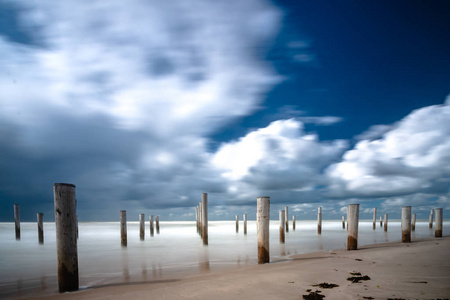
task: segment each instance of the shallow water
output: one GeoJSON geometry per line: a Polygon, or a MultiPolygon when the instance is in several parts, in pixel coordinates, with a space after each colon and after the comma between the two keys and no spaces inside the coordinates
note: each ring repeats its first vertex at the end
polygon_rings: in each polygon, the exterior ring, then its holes
{"type": "MultiPolygon", "coordinates": [[[[223,268],[257,264],[256,221],[248,221],[248,234],[244,236],[242,221],[240,223],[240,232],[235,233],[235,221],[209,221],[209,246],[203,246],[202,241],[197,233],[195,222],[160,222],[161,232],[150,237],[149,226],[147,221],[145,241],[139,241],[139,222],[128,222],[128,247],[121,247],[119,222],[88,222],[79,224],[78,254],[80,283],[81,288],[117,283],[145,281],[195,275],[223,268]]],[[[21,241],[15,241],[14,223],[0,223],[0,299],[35,294],[47,294],[57,292],[57,272],[55,223],[44,223],[44,245],[38,245],[37,223],[21,223],[21,241]]],[[[317,235],[317,221],[297,221],[295,232],[290,222],[290,231],[286,235],[286,244],[279,244],[279,221],[270,221],[270,253],[271,261],[286,259],[290,255],[326,250],[341,249],[346,248],[347,232],[340,221],[323,221],[321,235],[317,235]]],[[[376,230],[372,230],[372,220],[359,222],[359,246],[378,243],[401,241],[401,225],[399,220],[390,220],[387,234],[378,224],[376,230]]],[[[416,223],[416,230],[412,234],[412,240],[434,237],[434,229],[428,229],[428,221],[424,220],[416,223]]],[[[445,220],[443,231],[445,236],[450,230],[450,222],[445,220]]]]}

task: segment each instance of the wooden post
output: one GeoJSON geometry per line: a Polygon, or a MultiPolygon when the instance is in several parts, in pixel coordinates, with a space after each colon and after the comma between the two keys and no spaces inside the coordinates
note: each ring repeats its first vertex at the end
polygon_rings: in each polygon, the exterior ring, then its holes
{"type": "Polygon", "coordinates": [[[380,217],[380,228],[381,228],[383,224],[383,220],[381,215],[380,217]]]}
{"type": "Polygon", "coordinates": [[[39,244],[44,244],[44,240],[43,225],[43,213],[37,213],[37,217],[38,233],[38,238],[39,244]]]}
{"type": "Polygon", "coordinates": [[[203,233],[203,218],[202,220],[203,216],[202,207],[202,202],[199,202],[199,234],[202,239],[203,237],[202,238],[203,233]]]}
{"type": "Polygon", "coordinates": [[[319,207],[318,210],[318,224],[317,231],[318,229],[318,234],[321,235],[322,227],[322,207],[319,207]]]}
{"type": "Polygon", "coordinates": [[[443,208],[438,208],[434,211],[436,212],[435,223],[435,237],[442,237],[443,221],[443,208]]]}
{"type": "Polygon", "coordinates": [[[145,216],[144,214],[140,214],[139,216],[140,226],[139,224],[140,232],[140,239],[141,241],[145,239],[145,216]]]}
{"type": "Polygon", "coordinates": [[[237,214],[235,217],[236,229],[236,233],[240,232],[239,231],[239,217],[237,214]]]}
{"type": "Polygon", "coordinates": [[[373,230],[377,229],[376,228],[376,220],[377,208],[375,208],[377,207],[373,208],[373,230]]]}
{"type": "Polygon", "coordinates": [[[15,227],[15,234],[16,240],[20,240],[21,239],[20,234],[20,205],[18,204],[14,204],[14,209],[15,227]]]}
{"type": "Polygon", "coordinates": [[[384,217],[384,232],[387,232],[388,230],[388,214],[385,214],[384,217]]]}
{"type": "Polygon", "coordinates": [[[433,226],[433,215],[434,211],[435,210],[431,209],[429,219],[429,228],[432,228],[433,226]]]}
{"type": "Polygon", "coordinates": [[[55,221],[57,251],[58,273],[58,284],[60,293],[78,290],[79,288],[78,263],[77,244],[77,236],[76,231],[77,227],[76,216],[76,206],[75,185],[64,183],[55,183],[53,187],[54,193],[55,221]]]}
{"type": "Polygon", "coordinates": [[[244,226],[243,224],[244,228],[244,235],[247,235],[247,214],[243,214],[243,220],[244,226]]]}
{"type": "Polygon", "coordinates": [[[156,216],[155,219],[156,233],[159,234],[160,234],[160,229],[159,216],[156,216]]]}
{"type": "Polygon", "coordinates": [[[270,197],[257,197],[257,232],[258,254],[258,264],[262,264],[270,262],[269,243],[269,233],[270,211],[270,197]]]}
{"type": "Polygon", "coordinates": [[[342,228],[345,229],[346,228],[345,225],[345,216],[342,216],[342,228]]]}
{"type": "Polygon", "coordinates": [[[120,213],[120,226],[121,242],[121,246],[126,247],[127,245],[127,225],[126,212],[125,210],[121,210],[120,213]]]}
{"type": "Polygon", "coordinates": [[[279,213],[279,219],[280,223],[279,232],[279,240],[281,244],[284,244],[285,242],[285,212],[284,210],[280,210],[279,213]]]}
{"type": "Polygon", "coordinates": [[[295,231],[296,227],[296,218],[294,215],[292,219],[293,227],[293,231],[295,231]]]}
{"type": "Polygon", "coordinates": [[[351,204],[348,206],[347,215],[348,233],[347,250],[357,250],[358,238],[359,213],[359,204],[351,204]]]}
{"type": "Polygon", "coordinates": [[[197,233],[199,233],[199,210],[198,206],[194,209],[196,209],[196,223],[197,233]]]}
{"type": "Polygon", "coordinates": [[[208,208],[207,210],[208,204],[208,197],[207,193],[202,193],[202,218],[202,233],[203,245],[208,245],[208,208]]]}
{"type": "Polygon", "coordinates": [[[150,215],[150,220],[149,218],[150,226],[150,236],[153,237],[154,235],[154,216],[152,215],[150,215]]]}
{"type": "Polygon", "coordinates": [[[412,231],[415,231],[416,219],[416,214],[413,214],[412,217],[411,227],[412,231]]]}
{"type": "Polygon", "coordinates": [[[402,207],[401,229],[402,227],[402,243],[410,243],[411,241],[411,206],[404,206],[405,207],[402,207]]]}
{"type": "Polygon", "coordinates": [[[288,206],[285,206],[285,228],[286,232],[289,232],[289,226],[288,211],[288,206]]]}

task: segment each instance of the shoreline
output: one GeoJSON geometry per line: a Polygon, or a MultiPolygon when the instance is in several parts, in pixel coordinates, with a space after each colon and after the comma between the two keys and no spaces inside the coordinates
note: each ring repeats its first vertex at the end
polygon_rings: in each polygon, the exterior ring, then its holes
{"type": "Polygon", "coordinates": [[[254,299],[302,299],[303,295],[308,295],[317,291],[327,299],[449,299],[450,295],[450,235],[442,238],[431,238],[415,240],[411,243],[392,242],[361,246],[357,251],[337,250],[316,252],[291,256],[287,259],[276,260],[264,265],[248,265],[235,268],[225,268],[190,276],[186,274],[166,279],[108,284],[90,287],[74,292],[61,294],[57,293],[16,299],[129,299],[140,298],[173,299],[235,299],[239,298],[254,299]],[[346,278],[358,276],[349,273],[367,275],[370,280],[353,283],[346,278]],[[330,289],[312,285],[322,283],[334,284],[339,286],[330,289]]]}

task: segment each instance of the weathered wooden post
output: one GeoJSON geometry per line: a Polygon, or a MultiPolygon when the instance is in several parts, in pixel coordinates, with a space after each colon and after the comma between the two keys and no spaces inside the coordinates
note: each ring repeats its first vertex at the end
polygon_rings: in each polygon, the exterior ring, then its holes
{"type": "Polygon", "coordinates": [[[415,231],[416,219],[416,214],[413,214],[412,217],[411,227],[412,231],[415,231]]]}
{"type": "Polygon", "coordinates": [[[244,235],[247,235],[247,214],[243,214],[243,220],[244,226],[243,224],[244,228],[244,235]]]}
{"type": "Polygon", "coordinates": [[[208,200],[207,193],[202,193],[202,233],[203,245],[208,245],[208,208],[207,210],[208,204],[208,200]]]}
{"type": "Polygon", "coordinates": [[[43,225],[43,213],[37,213],[37,217],[38,233],[38,238],[39,244],[44,244],[44,240],[43,225]]]}
{"type": "Polygon", "coordinates": [[[279,231],[279,240],[281,244],[284,244],[285,242],[285,212],[284,210],[280,210],[279,213],[279,220],[280,224],[279,231]]]}
{"type": "Polygon", "coordinates": [[[16,240],[20,240],[20,205],[18,204],[14,204],[14,209],[15,227],[15,234],[16,240]]]}
{"type": "Polygon", "coordinates": [[[156,233],[159,234],[160,234],[160,227],[159,216],[156,216],[155,219],[156,233]]]}
{"type": "Polygon", "coordinates": [[[384,217],[384,232],[387,232],[388,230],[388,214],[385,214],[384,217]]]}
{"type": "Polygon", "coordinates": [[[435,220],[435,237],[442,237],[443,221],[443,208],[437,208],[435,211],[436,215],[435,220]]]}
{"type": "Polygon", "coordinates": [[[197,234],[199,231],[199,211],[198,206],[195,208],[196,212],[196,224],[197,234]]]}
{"type": "Polygon", "coordinates": [[[347,250],[357,250],[358,238],[359,213],[359,204],[350,204],[348,207],[347,213],[348,233],[347,250]]]}
{"type": "Polygon", "coordinates": [[[318,210],[318,223],[317,227],[318,231],[318,234],[321,235],[322,227],[322,207],[319,207],[318,210]]]}
{"type": "Polygon", "coordinates": [[[140,239],[141,241],[145,239],[145,216],[144,214],[140,214],[139,217],[139,221],[140,221],[139,225],[140,231],[140,239]]]}
{"type": "Polygon", "coordinates": [[[288,211],[288,206],[285,206],[285,228],[286,232],[289,232],[289,226],[288,211]]]}
{"type": "Polygon", "coordinates": [[[200,215],[199,222],[199,226],[200,226],[199,230],[200,230],[199,234],[202,239],[203,237],[202,238],[203,232],[203,217],[202,206],[202,202],[199,202],[199,217],[200,215]]]}
{"type": "Polygon", "coordinates": [[[262,264],[270,262],[269,245],[269,234],[270,212],[270,197],[257,197],[257,232],[258,254],[258,264],[262,264]]]}
{"type": "Polygon", "coordinates": [[[296,227],[296,218],[294,215],[292,219],[293,227],[293,231],[295,231],[296,227]]]}
{"type": "Polygon", "coordinates": [[[121,246],[126,247],[127,245],[127,225],[126,212],[125,210],[121,210],[120,213],[120,226],[121,242],[121,246]]]}
{"type": "Polygon", "coordinates": [[[237,214],[235,217],[236,229],[236,233],[240,232],[239,231],[239,217],[237,214]]]}
{"type": "Polygon", "coordinates": [[[150,220],[149,218],[150,226],[150,236],[153,237],[154,235],[154,216],[152,215],[150,215],[150,220]]]}
{"type": "Polygon", "coordinates": [[[433,217],[434,211],[435,210],[431,209],[429,219],[429,228],[432,228],[433,226],[433,217]]]}
{"type": "Polygon", "coordinates": [[[345,216],[342,216],[342,228],[345,229],[346,228],[345,225],[345,216]]]}
{"type": "Polygon", "coordinates": [[[401,229],[402,227],[402,243],[410,243],[411,241],[411,206],[404,206],[405,207],[402,207],[401,229]]]}
{"type": "Polygon", "coordinates": [[[77,245],[77,237],[76,206],[75,185],[64,183],[55,183],[53,187],[54,193],[55,221],[57,251],[58,273],[58,284],[60,293],[78,290],[79,288],[78,264],[77,245]]]}
{"type": "Polygon", "coordinates": [[[383,224],[383,220],[381,215],[380,217],[380,228],[381,228],[383,224]]]}
{"type": "Polygon", "coordinates": [[[377,207],[373,208],[373,230],[377,229],[376,228],[376,220],[377,208],[375,208],[377,207]]]}

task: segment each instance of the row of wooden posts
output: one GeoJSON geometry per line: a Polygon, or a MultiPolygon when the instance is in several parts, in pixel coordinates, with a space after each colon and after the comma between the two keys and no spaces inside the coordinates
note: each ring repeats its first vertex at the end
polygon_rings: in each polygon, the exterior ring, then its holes
{"type": "MultiPolygon", "coordinates": [[[[75,185],[64,183],[55,183],[53,187],[54,193],[55,221],[57,253],[58,269],[58,286],[60,292],[79,290],[77,242],[78,235],[77,228],[75,185]]],[[[258,264],[270,262],[269,242],[270,197],[257,197],[257,230],[258,264]]],[[[356,250],[358,242],[359,204],[349,204],[347,212],[347,228],[348,232],[347,245],[347,250],[356,250]]],[[[208,245],[208,200],[207,193],[202,193],[202,200],[196,208],[197,229],[202,238],[204,245],[208,245]]],[[[415,228],[415,214],[412,223],[411,216],[411,206],[402,207],[402,242],[411,242],[411,227],[415,228]]],[[[280,225],[280,242],[284,242],[285,232],[289,232],[288,207],[279,211],[280,225]]],[[[436,216],[435,237],[442,237],[443,213],[442,207],[435,210],[436,216]]],[[[126,222],[126,210],[120,212],[121,242],[125,247],[127,243],[126,222]]],[[[14,204],[14,213],[16,220],[16,238],[20,236],[20,229],[19,206],[14,204]]],[[[140,214],[140,238],[144,240],[144,214],[140,214]]],[[[322,207],[318,208],[318,233],[321,234],[322,216],[322,207]]],[[[42,215],[41,212],[38,216],[38,227],[43,240],[42,215]]],[[[244,214],[244,233],[247,233],[247,215],[244,214]]],[[[153,216],[150,216],[150,233],[153,234],[153,216]]],[[[157,234],[159,232],[159,216],[155,216],[157,234]]],[[[239,219],[236,215],[236,233],[239,229],[239,219]]],[[[386,213],[384,222],[386,232],[388,218],[386,213]]],[[[376,209],[374,209],[374,230],[376,221],[376,209]]],[[[293,228],[295,231],[295,215],[293,221],[293,228]]],[[[432,214],[429,221],[432,228],[432,214]]],[[[343,217],[343,228],[345,228],[345,218],[343,217]]]]}
{"type": "MultiPolygon", "coordinates": [[[[121,209],[120,214],[120,229],[121,241],[121,245],[125,247],[127,246],[127,222],[126,211],[121,209]]],[[[150,215],[149,219],[150,231],[150,236],[153,238],[155,229],[154,222],[155,220],[156,229],[156,233],[159,234],[160,233],[159,216],[154,217],[153,215],[150,215]]],[[[139,227],[140,239],[141,241],[145,239],[145,214],[140,214],[139,217],[139,227]]]]}

